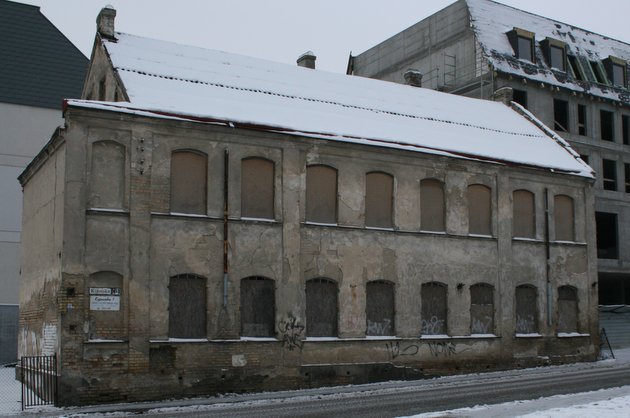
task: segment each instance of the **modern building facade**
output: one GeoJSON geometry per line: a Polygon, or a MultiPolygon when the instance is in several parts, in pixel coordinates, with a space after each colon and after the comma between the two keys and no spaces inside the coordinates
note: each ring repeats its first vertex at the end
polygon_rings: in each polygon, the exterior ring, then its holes
{"type": "Polygon", "coordinates": [[[330,73],[114,32],[115,10],[107,8],[100,13],[97,36],[82,100],[66,101],[65,124],[19,177],[24,189],[24,245],[30,255],[22,260],[20,352],[25,356],[52,350],[59,358],[59,396],[62,404],[148,399],[247,390],[292,388],[431,376],[436,374],[595,359],[598,352],[593,172],[561,138],[519,108],[370,79],[330,73]]]}
{"type": "Polygon", "coordinates": [[[630,305],[630,93],[628,86],[628,64],[630,60],[630,45],[571,25],[536,15],[489,0],[461,0],[355,57],[350,58],[348,72],[356,75],[406,83],[405,74],[411,68],[415,77],[407,79],[428,88],[478,98],[493,100],[499,95],[520,104],[571,144],[596,171],[596,218],[597,226],[599,302],[603,305],[630,305]]]}
{"type": "Polygon", "coordinates": [[[63,97],[77,97],[81,92],[88,59],[42,15],[38,7],[8,1],[0,0],[0,56],[2,60],[0,67],[0,181],[0,300],[0,364],[15,361],[17,357],[17,342],[19,290],[22,192],[17,177],[50,137],[52,131],[63,123],[61,108],[63,97]]]}

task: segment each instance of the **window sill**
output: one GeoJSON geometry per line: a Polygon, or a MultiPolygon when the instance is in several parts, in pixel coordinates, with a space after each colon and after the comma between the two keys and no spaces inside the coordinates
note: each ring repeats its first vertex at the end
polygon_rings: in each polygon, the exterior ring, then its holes
{"type": "Polygon", "coordinates": [[[277,223],[275,219],[264,218],[246,217],[241,217],[240,219],[241,221],[254,222],[273,223],[277,223]]]}
{"type": "Polygon", "coordinates": [[[543,336],[539,333],[516,333],[515,336],[517,338],[539,338],[543,336]]]}
{"type": "Polygon", "coordinates": [[[379,227],[369,226],[365,226],[366,231],[367,230],[382,231],[389,231],[391,232],[396,230],[392,227],[379,227]]]}
{"type": "Polygon", "coordinates": [[[170,338],[166,339],[152,339],[148,341],[151,343],[197,343],[208,342],[210,341],[206,338],[197,338],[193,339],[193,338],[189,339],[185,338],[170,338]]]}
{"type": "Polygon", "coordinates": [[[494,239],[492,238],[495,238],[491,235],[483,234],[470,234],[470,233],[466,236],[473,238],[494,239]]]}
{"type": "Polygon", "coordinates": [[[90,339],[84,342],[87,344],[110,344],[123,343],[127,343],[128,341],[129,340],[115,339],[90,339]]]}
{"type": "Polygon", "coordinates": [[[276,338],[272,337],[240,337],[240,341],[251,342],[275,342],[280,341],[276,338]]]}
{"type": "Polygon", "coordinates": [[[421,335],[419,339],[423,340],[442,339],[449,339],[454,338],[450,336],[445,334],[436,334],[434,335],[421,335]]]}
{"type": "Polygon", "coordinates": [[[471,334],[467,336],[454,336],[451,338],[456,339],[495,339],[500,338],[500,337],[494,334],[471,334]]]}
{"type": "Polygon", "coordinates": [[[88,214],[89,213],[99,213],[120,214],[125,214],[126,216],[130,212],[126,209],[103,208],[96,207],[92,207],[87,209],[88,214]]]}
{"type": "Polygon", "coordinates": [[[336,223],[325,223],[309,221],[305,221],[304,224],[304,225],[311,226],[319,226],[332,227],[336,227],[339,225],[336,223]]]}
{"type": "Polygon", "coordinates": [[[204,214],[187,213],[177,212],[169,212],[168,215],[172,216],[181,217],[200,218],[208,218],[208,216],[204,214]]]}
{"type": "Polygon", "coordinates": [[[586,337],[590,337],[590,334],[588,333],[584,333],[573,332],[569,333],[558,333],[557,336],[559,338],[571,338],[586,337]]]}
{"type": "Polygon", "coordinates": [[[536,239],[537,238],[518,237],[513,237],[512,240],[514,241],[521,242],[540,243],[544,243],[544,240],[536,239]]]}
{"type": "Polygon", "coordinates": [[[550,241],[550,244],[559,245],[569,245],[580,246],[584,246],[588,245],[584,242],[570,241],[556,240],[552,240],[554,241],[550,241]]]}

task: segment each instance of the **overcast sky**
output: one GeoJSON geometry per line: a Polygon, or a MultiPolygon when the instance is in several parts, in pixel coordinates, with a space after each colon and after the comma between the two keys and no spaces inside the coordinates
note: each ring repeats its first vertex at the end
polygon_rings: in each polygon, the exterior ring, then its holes
{"type": "MultiPolygon", "coordinates": [[[[86,56],[90,56],[95,30],[95,18],[102,7],[110,3],[117,10],[116,31],[237,53],[293,64],[301,53],[312,50],[317,57],[317,68],[337,72],[345,72],[349,53],[358,54],[454,2],[453,0],[188,0],[22,0],[18,2],[39,5],[44,15],[68,37],[86,56]]],[[[630,43],[630,0],[500,0],[506,4],[630,43]]]]}

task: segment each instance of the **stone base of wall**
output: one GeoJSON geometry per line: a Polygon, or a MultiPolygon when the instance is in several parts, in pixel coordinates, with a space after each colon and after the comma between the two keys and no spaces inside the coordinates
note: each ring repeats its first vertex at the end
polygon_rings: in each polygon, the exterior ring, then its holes
{"type": "Polygon", "coordinates": [[[129,371],[128,355],[129,348],[126,343],[91,343],[85,345],[79,367],[61,371],[59,386],[59,401],[62,406],[86,404],[155,400],[173,398],[259,391],[268,391],[366,383],[391,380],[419,379],[447,375],[595,360],[598,352],[588,336],[569,338],[544,337],[530,338],[516,338],[510,336],[507,342],[502,338],[395,339],[387,340],[351,339],[347,340],[307,341],[301,346],[288,347],[279,341],[150,342],[148,369],[129,371]]]}

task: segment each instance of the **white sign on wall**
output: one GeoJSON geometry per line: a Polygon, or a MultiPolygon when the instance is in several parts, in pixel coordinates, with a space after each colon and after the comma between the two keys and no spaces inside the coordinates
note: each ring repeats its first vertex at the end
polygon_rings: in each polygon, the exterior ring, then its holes
{"type": "Polygon", "coordinates": [[[90,310],[99,311],[120,311],[120,288],[89,288],[90,298],[90,310]]]}

